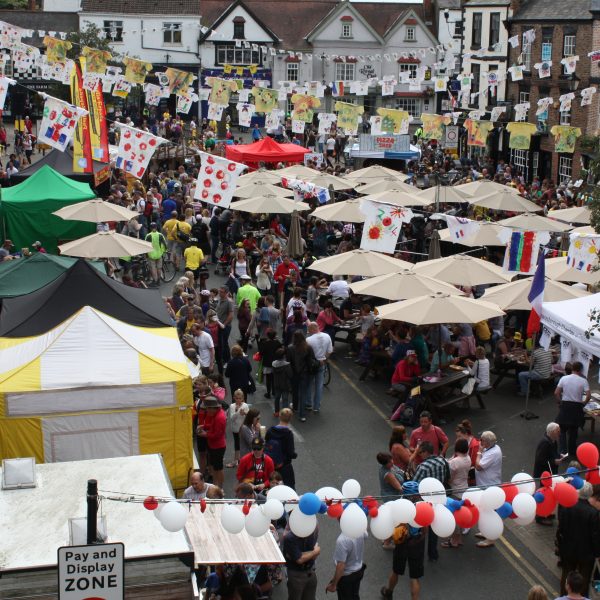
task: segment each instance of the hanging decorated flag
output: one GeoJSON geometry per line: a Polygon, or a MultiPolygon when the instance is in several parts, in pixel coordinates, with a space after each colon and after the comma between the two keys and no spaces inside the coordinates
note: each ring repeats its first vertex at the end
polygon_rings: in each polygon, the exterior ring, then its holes
{"type": "Polygon", "coordinates": [[[168,82],[171,93],[177,95],[184,95],[188,88],[192,86],[196,76],[189,72],[172,68],[167,68],[165,72],[168,79],[168,82]]]}
{"type": "Polygon", "coordinates": [[[211,88],[211,92],[209,98],[209,103],[215,105],[227,107],[228,106],[232,90],[237,89],[237,85],[233,81],[212,77],[206,78],[206,82],[211,88]]]}
{"type": "Polygon", "coordinates": [[[358,127],[359,120],[364,112],[364,107],[362,106],[340,101],[336,101],[335,106],[335,110],[338,111],[337,126],[342,129],[346,135],[356,135],[358,127]]]}
{"type": "Polygon", "coordinates": [[[319,134],[326,134],[330,132],[333,125],[337,120],[337,116],[333,113],[318,113],[318,118],[319,122],[318,131],[319,134]]]}
{"type": "Polygon", "coordinates": [[[290,98],[294,108],[292,115],[292,120],[301,121],[305,123],[310,123],[313,121],[314,113],[314,109],[319,107],[321,103],[317,97],[303,94],[295,94],[290,98]]]}
{"type": "Polygon", "coordinates": [[[507,244],[503,265],[504,271],[512,273],[531,274],[535,271],[540,246],[548,243],[550,236],[547,232],[519,231],[512,231],[507,229],[499,234],[498,237],[502,242],[507,244]]]}
{"type": "Polygon", "coordinates": [[[283,111],[276,109],[269,112],[265,114],[265,128],[274,130],[278,129],[281,123],[280,119],[283,115],[283,111]]]}
{"type": "Polygon", "coordinates": [[[201,160],[201,166],[196,184],[194,198],[211,204],[221,206],[225,208],[229,207],[234,192],[237,184],[237,180],[239,176],[247,167],[244,165],[227,159],[203,152],[199,152],[201,160]]]}
{"type": "Polygon", "coordinates": [[[158,106],[161,98],[162,98],[162,90],[161,86],[149,83],[144,84],[145,100],[146,105],[151,106],[158,106]]]}
{"type": "Polygon", "coordinates": [[[408,127],[410,117],[408,112],[402,110],[386,108],[377,108],[377,114],[382,117],[381,126],[381,130],[380,132],[392,134],[402,134],[408,127]]]}
{"type": "Polygon", "coordinates": [[[138,84],[143,84],[147,75],[152,69],[152,63],[131,58],[132,57],[124,57],[122,61],[126,68],[124,77],[129,83],[138,84]]]}
{"type": "Polygon", "coordinates": [[[141,180],[147,168],[149,162],[158,146],[167,141],[165,139],[121,123],[116,123],[116,125],[121,131],[117,156],[115,166],[141,180]]]}
{"type": "Polygon", "coordinates": [[[319,201],[319,204],[325,204],[330,200],[329,190],[326,188],[318,186],[310,182],[297,179],[290,179],[283,177],[281,181],[284,188],[291,189],[294,193],[294,201],[302,201],[306,199],[315,198],[319,201]]]}
{"type": "Polygon", "coordinates": [[[252,93],[254,97],[254,102],[256,107],[256,111],[259,112],[268,113],[278,108],[279,94],[277,90],[259,87],[252,87],[252,93]]]}
{"type": "Polygon", "coordinates": [[[331,92],[333,97],[340,97],[344,96],[345,87],[344,85],[344,81],[335,81],[330,84],[331,92]]]}
{"type": "Polygon", "coordinates": [[[82,50],[82,54],[86,60],[86,73],[94,73],[102,76],[105,73],[108,61],[112,58],[111,53],[105,50],[100,50],[84,46],[82,50]]]}
{"type": "Polygon", "coordinates": [[[126,98],[131,90],[133,84],[127,80],[124,76],[118,76],[115,81],[112,92],[113,96],[122,98],[126,98]]]}
{"type": "Polygon", "coordinates": [[[40,94],[45,100],[42,119],[39,131],[38,143],[44,143],[63,152],[64,152],[72,138],[78,123],[80,117],[88,114],[88,111],[48,95],[41,93],[40,94]]]}
{"type": "Polygon", "coordinates": [[[446,220],[450,234],[451,241],[458,243],[471,236],[476,234],[480,229],[481,226],[479,222],[465,218],[457,217],[449,215],[446,215],[446,220]]]}
{"type": "MultiPolygon", "coordinates": [[[[87,109],[89,112],[90,136],[90,142],[92,159],[99,162],[109,163],[108,132],[102,82],[100,82],[93,91],[84,88],[87,101],[87,109]]],[[[82,71],[86,71],[87,62],[83,55],[80,59],[82,71]]],[[[98,186],[98,174],[101,171],[96,171],[95,179],[98,186]]]]}
{"type": "Polygon", "coordinates": [[[493,121],[484,121],[467,118],[464,123],[464,126],[468,133],[467,140],[467,145],[471,146],[486,147],[487,143],[487,138],[494,125],[493,121]]]}
{"type": "Polygon", "coordinates": [[[255,112],[255,105],[248,103],[238,103],[236,107],[238,113],[239,127],[251,127],[251,120],[255,112]]]}
{"type": "Polygon", "coordinates": [[[440,140],[445,138],[445,131],[444,126],[449,124],[452,120],[448,117],[434,114],[422,113],[421,115],[423,134],[423,139],[427,140],[431,139],[440,140]]]}
{"type": "Polygon", "coordinates": [[[367,200],[363,200],[360,207],[361,211],[366,216],[364,224],[360,247],[361,249],[377,251],[387,253],[394,253],[401,230],[402,223],[408,223],[414,216],[410,208],[403,207],[377,202],[367,200]]]}
{"type": "Polygon", "coordinates": [[[598,264],[598,253],[600,250],[600,236],[572,233],[570,236],[570,243],[567,257],[567,261],[569,266],[578,270],[586,272],[591,272],[598,264]]]}
{"type": "Polygon", "coordinates": [[[180,94],[176,96],[177,102],[176,112],[184,114],[189,114],[189,112],[193,103],[199,100],[198,96],[193,90],[193,88],[189,88],[186,94],[180,94]]]}
{"type": "Polygon", "coordinates": [[[86,92],[83,87],[83,80],[82,71],[78,65],[75,65],[72,71],[70,84],[71,100],[73,104],[87,111],[88,113],[80,118],[73,138],[73,171],[77,173],[93,173],[90,133],[90,123],[88,106],[86,92]]]}
{"type": "Polygon", "coordinates": [[[4,107],[6,96],[9,86],[13,85],[17,82],[15,80],[5,77],[0,77],[0,109],[1,111],[4,107]]]}
{"type": "Polygon", "coordinates": [[[67,53],[72,47],[71,42],[60,40],[50,36],[44,36],[43,42],[46,47],[46,55],[48,62],[52,63],[55,62],[64,62],[67,58],[67,53]]]}

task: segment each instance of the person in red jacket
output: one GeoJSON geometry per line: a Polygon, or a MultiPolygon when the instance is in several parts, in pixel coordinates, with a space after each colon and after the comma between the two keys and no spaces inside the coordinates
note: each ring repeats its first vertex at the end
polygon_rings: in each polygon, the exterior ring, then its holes
{"type": "Polygon", "coordinates": [[[397,405],[401,403],[405,397],[408,391],[418,383],[418,378],[421,374],[418,358],[414,350],[407,350],[405,358],[398,362],[391,379],[391,388],[387,391],[392,395],[400,397],[400,401],[397,405]]]}
{"type": "Polygon", "coordinates": [[[296,264],[292,261],[288,255],[283,255],[282,261],[277,267],[274,274],[274,279],[278,284],[278,290],[280,297],[280,306],[282,305],[283,299],[283,295],[285,283],[291,271],[296,270],[299,275],[299,270],[296,264]]]}
{"type": "Polygon", "coordinates": [[[223,461],[226,448],[226,415],[217,399],[212,396],[207,396],[202,403],[201,408],[206,411],[206,415],[203,427],[198,429],[198,436],[206,438],[208,450],[208,463],[212,467],[213,479],[213,483],[223,489],[224,474],[223,469],[223,461]]]}
{"type": "Polygon", "coordinates": [[[263,439],[259,437],[255,437],[252,441],[251,446],[251,452],[245,455],[240,459],[237,471],[237,480],[241,483],[251,483],[255,492],[260,492],[270,486],[270,477],[274,470],[274,463],[270,456],[264,454],[264,443],[263,439]]]}

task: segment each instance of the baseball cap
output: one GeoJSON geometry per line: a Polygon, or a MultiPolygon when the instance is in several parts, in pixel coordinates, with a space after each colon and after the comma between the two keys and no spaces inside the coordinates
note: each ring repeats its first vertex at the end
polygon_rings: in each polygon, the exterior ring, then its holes
{"type": "Polygon", "coordinates": [[[246,274],[242,274],[241,276],[240,274],[240,279],[245,280],[251,280],[251,278],[250,276],[246,274]]]}
{"type": "Polygon", "coordinates": [[[262,450],[264,447],[264,441],[259,437],[254,437],[251,443],[251,448],[253,451],[256,450],[262,450]]]}
{"type": "Polygon", "coordinates": [[[416,355],[416,351],[411,349],[410,349],[406,351],[406,356],[414,356],[416,355]]]}

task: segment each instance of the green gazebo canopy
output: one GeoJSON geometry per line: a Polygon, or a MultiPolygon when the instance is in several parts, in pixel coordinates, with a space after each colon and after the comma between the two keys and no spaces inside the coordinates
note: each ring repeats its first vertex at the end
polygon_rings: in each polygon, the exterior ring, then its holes
{"type": "Polygon", "coordinates": [[[1,189],[0,194],[0,214],[2,218],[2,239],[11,239],[18,249],[28,247],[38,239],[49,252],[56,253],[58,244],[67,241],[80,238],[95,232],[96,224],[64,220],[51,213],[65,206],[97,197],[88,184],[69,179],[48,166],[44,166],[22,183],[12,187],[1,189]]]}

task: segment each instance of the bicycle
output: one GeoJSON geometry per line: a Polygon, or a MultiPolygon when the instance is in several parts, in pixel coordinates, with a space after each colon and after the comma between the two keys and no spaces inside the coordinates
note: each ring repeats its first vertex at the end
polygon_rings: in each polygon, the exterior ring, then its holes
{"type": "Polygon", "coordinates": [[[323,369],[323,384],[324,386],[328,386],[331,380],[331,369],[328,361],[327,360],[324,362],[323,369]]]}
{"type": "Polygon", "coordinates": [[[160,272],[160,278],[163,282],[167,283],[172,281],[176,274],[176,270],[175,265],[173,261],[170,256],[170,253],[166,252],[163,256],[162,265],[160,272]]]}

